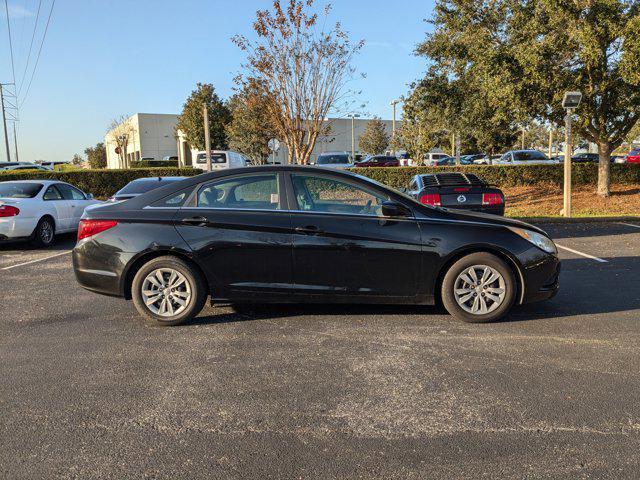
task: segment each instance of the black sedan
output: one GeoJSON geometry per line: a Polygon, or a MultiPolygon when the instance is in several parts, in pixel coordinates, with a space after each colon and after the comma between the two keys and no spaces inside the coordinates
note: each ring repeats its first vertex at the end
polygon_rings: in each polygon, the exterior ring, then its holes
{"type": "Polygon", "coordinates": [[[493,187],[475,175],[467,173],[442,173],[440,174],[422,174],[414,176],[409,185],[407,194],[422,204],[469,210],[498,215],[504,215],[505,198],[503,193],[500,189],[493,187]]]}
{"type": "Polygon", "coordinates": [[[200,175],[164,186],[125,202],[112,204],[84,213],[73,254],[74,271],[81,286],[99,293],[132,299],[139,312],[158,325],[176,325],[197,316],[210,295],[212,303],[284,302],[433,304],[440,299],[451,314],[468,322],[487,322],[505,316],[513,305],[551,298],[557,291],[560,265],[555,244],[542,230],[528,224],[491,215],[449,210],[422,204],[390,188],[353,173],[295,166],[266,166],[235,169],[200,175]]]}
{"type": "Polygon", "coordinates": [[[113,196],[108,199],[110,201],[122,201],[130,199],[148,192],[154,189],[165,185],[168,183],[182,180],[187,177],[179,177],[148,177],[136,179],[132,181],[116,192],[113,196]]]}

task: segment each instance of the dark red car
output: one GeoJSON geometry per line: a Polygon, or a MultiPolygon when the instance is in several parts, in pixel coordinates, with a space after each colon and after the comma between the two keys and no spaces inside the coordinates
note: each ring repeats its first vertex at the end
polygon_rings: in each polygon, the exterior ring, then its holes
{"type": "Polygon", "coordinates": [[[631,150],[627,156],[627,163],[640,163],[640,148],[635,148],[631,150]]]}
{"type": "Polygon", "coordinates": [[[396,167],[401,165],[398,158],[394,156],[379,155],[375,155],[367,158],[360,162],[355,163],[355,167],[396,167]]]}

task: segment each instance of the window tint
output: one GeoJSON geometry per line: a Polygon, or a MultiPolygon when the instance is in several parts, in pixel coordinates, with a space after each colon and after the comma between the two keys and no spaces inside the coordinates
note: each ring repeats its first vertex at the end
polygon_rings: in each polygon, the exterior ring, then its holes
{"type": "Polygon", "coordinates": [[[279,209],[279,188],[277,174],[265,174],[263,175],[251,175],[221,180],[205,185],[199,190],[197,198],[197,206],[207,208],[249,209],[274,210],[279,209]]]}
{"type": "Polygon", "coordinates": [[[345,154],[337,154],[333,155],[320,155],[315,163],[318,165],[341,164],[346,164],[350,163],[349,156],[345,154]]]}
{"type": "Polygon", "coordinates": [[[62,196],[56,187],[52,185],[52,186],[48,187],[48,188],[43,196],[44,201],[45,200],[62,200],[63,198],[62,196]]]}
{"type": "Polygon", "coordinates": [[[43,186],[42,184],[30,183],[0,183],[0,198],[34,198],[39,193],[43,186]]]}
{"type": "Polygon", "coordinates": [[[56,184],[56,187],[62,195],[63,199],[68,200],[85,200],[85,197],[83,193],[74,187],[70,185],[66,184],[56,184]]]}
{"type": "Polygon", "coordinates": [[[183,206],[189,195],[193,189],[193,187],[190,187],[182,191],[157,201],[150,205],[154,207],[177,208],[183,206]]]}
{"type": "Polygon", "coordinates": [[[384,201],[388,201],[389,197],[369,189],[339,180],[327,177],[307,175],[297,175],[293,174],[292,179],[298,210],[318,212],[371,215],[382,216],[381,206],[384,201]]]}

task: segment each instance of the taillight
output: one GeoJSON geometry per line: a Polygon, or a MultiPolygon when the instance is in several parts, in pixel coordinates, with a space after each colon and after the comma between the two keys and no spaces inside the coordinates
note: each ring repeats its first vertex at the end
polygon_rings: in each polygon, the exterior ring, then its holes
{"type": "Polygon", "coordinates": [[[9,205],[0,205],[0,217],[11,217],[16,216],[19,214],[20,210],[16,207],[9,205]]]}
{"type": "Polygon", "coordinates": [[[484,193],[482,196],[482,205],[486,205],[490,206],[495,205],[499,205],[503,204],[503,196],[497,193],[484,193]]]}
{"type": "Polygon", "coordinates": [[[114,227],[119,223],[113,220],[81,220],[79,224],[77,241],[82,240],[82,239],[90,237],[114,227]]]}
{"type": "Polygon", "coordinates": [[[437,194],[424,194],[419,197],[419,201],[423,204],[437,206],[441,206],[441,201],[440,194],[435,193],[437,194]]]}

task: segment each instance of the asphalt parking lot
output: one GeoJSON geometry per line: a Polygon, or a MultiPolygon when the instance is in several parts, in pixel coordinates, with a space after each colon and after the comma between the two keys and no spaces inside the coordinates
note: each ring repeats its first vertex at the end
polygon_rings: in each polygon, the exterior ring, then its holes
{"type": "Polygon", "coordinates": [[[516,308],[509,321],[484,325],[461,324],[435,307],[369,306],[284,306],[236,310],[229,307],[206,308],[194,323],[176,328],[146,327],[129,302],[88,293],[75,284],[69,253],[75,238],[61,238],[52,250],[31,250],[22,245],[0,246],[0,378],[0,477],[5,478],[362,478],[595,477],[638,478],[640,461],[640,222],[543,225],[559,244],[563,265],[560,294],[549,302],[516,308]]]}

